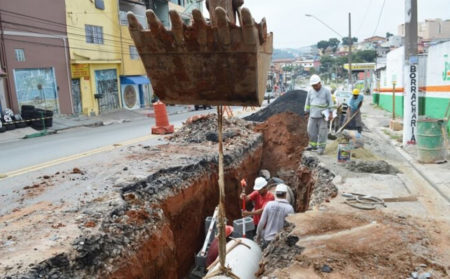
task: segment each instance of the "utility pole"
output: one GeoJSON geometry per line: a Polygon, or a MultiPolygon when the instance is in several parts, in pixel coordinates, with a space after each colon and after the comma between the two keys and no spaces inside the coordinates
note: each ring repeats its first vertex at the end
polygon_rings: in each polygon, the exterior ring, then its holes
{"type": "Polygon", "coordinates": [[[354,89],[353,88],[352,75],[352,47],[353,43],[351,35],[351,14],[350,11],[348,15],[349,29],[349,48],[348,57],[349,75],[349,82],[350,90],[354,89]]]}
{"type": "Polygon", "coordinates": [[[403,87],[405,91],[404,99],[403,138],[403,145],[414,144],[416,143],[416,133],[418,114],[418,90],[419,86],[418,79],[418,58],[417,56],[418,48],[417,44],[418,40],[417,7],[417,0],[405,0],[405,41],[404,52],[404,80],[403,78],[404,85],[403,87]]]}

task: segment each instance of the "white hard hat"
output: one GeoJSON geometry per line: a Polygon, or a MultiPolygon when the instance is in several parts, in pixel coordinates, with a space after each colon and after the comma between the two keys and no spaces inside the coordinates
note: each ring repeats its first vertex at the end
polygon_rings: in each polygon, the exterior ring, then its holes
{"type": "Polygon", "coordinates": [[[259,190],[260,190],[266,186],[267,184],[267,182],[265,178],[261,177],[257,177],[255,180],[254,186],[253,189],[258,191],[259,190]]]}
{"type": "Polygon", "coordinates": [[[288,190],[288,186],[284,184],[278,184],[276,187],[275,192],[285,192],[285,194],[288,190]]]}
{"type": "Polygon", "coordinates": [[[310,85],[314,85],[319,83],[320,81],[321,83],[321,80],[319,76],[315,74],[311,76],[310,79],[310,85]]]}

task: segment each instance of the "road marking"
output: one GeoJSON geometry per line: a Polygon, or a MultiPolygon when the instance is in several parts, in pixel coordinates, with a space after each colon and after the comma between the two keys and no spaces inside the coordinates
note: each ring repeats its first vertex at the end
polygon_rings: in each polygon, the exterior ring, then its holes
{"type": "Polygon", "coordinates": [[[12,171],[0,174],[0,180],[24,174],[30,172],[39,170],[44,168],[51,167],[63,163],[71,161],[96,154],[103,152],[109,151],[125,146],[134,144],[148,140],[154,138],[161,136],[162,135],[148,135],[136,138],[113,144],[101,147],[84,152],[76,154],[71,155],[46,162],[35,165],[12,171]]]}

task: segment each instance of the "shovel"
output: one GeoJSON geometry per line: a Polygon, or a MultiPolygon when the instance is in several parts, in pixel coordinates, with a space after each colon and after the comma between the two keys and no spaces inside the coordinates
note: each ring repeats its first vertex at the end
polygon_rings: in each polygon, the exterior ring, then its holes
{"type": "MultiPolygon", "coordinates": [[[[246,194],[245,193],[245,188],[247,184],[245,179],[242,179],[241,182],[242,189],[242,193],[246,194]]],[[[243,238],[246,238],[246,232],[245,221],[244,219],[242,223],[243,225],[243,238]]],[[[243,213],[246,209],[246,200],[244,197],[242,207],[242,211],[243,213]]]]}

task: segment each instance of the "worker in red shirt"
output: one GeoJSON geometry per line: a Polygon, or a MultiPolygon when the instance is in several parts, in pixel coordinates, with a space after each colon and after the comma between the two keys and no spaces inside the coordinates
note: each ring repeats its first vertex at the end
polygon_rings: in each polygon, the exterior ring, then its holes
{"type": "MultiPolygon", "coordinates": [[[[206,262],[206,267],[207,267],[213,263],[216,259],[218,255],[219,244],[219,240],[217,235],[211,243],[208,250],[206,262]]],[[[234,229],[232,226],[227,225],[225,228],[226,239],[228,243],[228,239],[231,235],[234,229]]]]}
{"type": "Polygon", "coordinates": [[[256,228],[259,222],[265,205],[270,201],[275,200],[274,195],[268,191],[267,182],[265,178],[261,177],[256,177],[253,189],[254,190],[251,194],[247,195],[244,193],[241,194],[240,199],[247,201],[253,201],[254,205],[253,211],[249,212],[250,211],[243,211],[243,217],[248,216],[253,216],[254,226],[255,224],[255,230],[249,234],[254,236],[256,232],[256,228]]]}

